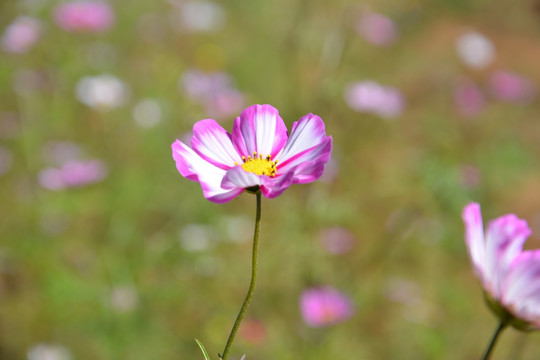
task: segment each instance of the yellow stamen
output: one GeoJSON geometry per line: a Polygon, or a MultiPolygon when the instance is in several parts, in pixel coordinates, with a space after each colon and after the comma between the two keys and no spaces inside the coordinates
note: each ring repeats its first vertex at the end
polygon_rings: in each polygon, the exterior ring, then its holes
{"type": "Polygon", "coordinates": [[[277,170],[276,168],[277,164],[277,160],[271,161],[271,155],[264,157],[260,153],[258,157],[256,152],[254,152],[254,157],[248,156],[247,160],[244,155],[242,156],[243,164],[241,164],[242,168],[247,172],[250,172],[259,175],[266,175],[272,177],[276,175],[277,170]]]}

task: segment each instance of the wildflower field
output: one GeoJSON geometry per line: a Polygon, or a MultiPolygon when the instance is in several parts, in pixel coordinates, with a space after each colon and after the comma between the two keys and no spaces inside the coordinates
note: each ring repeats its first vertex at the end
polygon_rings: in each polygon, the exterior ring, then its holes
{"type": "Polygon", "coordinates": [[[204,359],[195,338],[203,344],[211,359],[219,359],[250,283],[255,223],[260,224],[257,287],[227,356],[234,360],[296,360],[300,359],[419,360],[481,359],[499,322],[510,325],[500,337],[490,359],[539,360],[540,334],[515,330],[523,324],[540,329],[540,253],[523,251],[530,264],[526,278],[504,261],[512,246],[498,246],[496,264],[484,259],[482,224],[486,229],[487,259],[491,235],[500,233],[530,250],[540,248],[540,4],[539,0],[332,1],[88,0],[1,0],[0,7],[0,360],[131,360],[204,359]],[[261,200],[260,222],[255,222],[257,198],[261,200]]]}

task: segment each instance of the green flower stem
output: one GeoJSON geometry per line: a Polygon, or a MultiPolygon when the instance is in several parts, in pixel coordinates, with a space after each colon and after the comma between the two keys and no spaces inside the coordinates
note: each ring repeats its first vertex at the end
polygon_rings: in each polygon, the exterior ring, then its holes
{"type": "Polygon", "coordinates": [[[489,360],[491,353],[494,348],[499,336],[506,327],[507,326],[507,322],[503,321],[501,321],[493,336],[484,356],[482,359],[485,360],[489,360]]]}
{"type": "Polygon", "coordinates": [[[255,288],[257,276],[258,250],[258,245],[260,234],[261,212],[261,193],[259,189],[255,192],[257,201],[255,225],[253,241],[252,262],[252,269],[250,286],[242,306],[231,331],[222,355],[220,355],[221,360],[226,360],[228,353],[233,342],[241,322],[252,298],[255,288]]]}

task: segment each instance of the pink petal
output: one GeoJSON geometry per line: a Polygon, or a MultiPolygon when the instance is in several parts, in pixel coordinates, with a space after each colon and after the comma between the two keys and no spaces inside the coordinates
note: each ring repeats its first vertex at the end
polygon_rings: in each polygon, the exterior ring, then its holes
{"type": "Polygon", "coordinates": [[[278,110],[270,105],[253,105],[242,111],[240,117],[236,118],[233,128],[233,142],[236,149],[239,153],[245,156],[252,155],[255,151],[263,156],[272,155],[272,159],[280,151],[287,140],[287,129],[282,119],[279,115],[278,110]]]}
{"type": "Polygon", "coordinates": [[[294,174],[292,171],[288,173],[274,178],[266,177],[263,186],[261,187],[261,191],[265,197],[270,198],[274,198],[280,195],[291,185],[294,174]]]}
{"type": "Polygon", "coordinates": [[[307,151],[283,168],[290,168],[296,164],[299,164],[291,170],[294,172],[293,183],[302,184],[312,182],[321,177],[324,171],[326,163],[329,161],[332,147],[332,138],[330,137],[317,147],[307,151]]]}
{"type": "Polygon", "coordinates": [[[491,290],[493,295],[498,299],[501,294],[501,285],[510,265],[522,250],[524,242],[531,232],[527,225],[527,222],[518,218],[514,214],[510,214],[497,218],[489,223],[486,238],[485,268],[486,272],[487,280],[492,286],[491,290]]]}
{"type": "Polygon", "coordinates": [[[525,251],[518,255],[512,263],[511,268],[504,281],[502,288],[503,293],[501,303],[516,316],[524,320],[532,322],[540,329],[540,250],[534,251],[525,251]]]}
{"type": "Polygon", "coordinates": [[[243,188],[231,188],[225,189],[221,187],[221,183],[226,171],[215,166],[203,159],[190,148],[178,140],[172,144],[172,151],[173,157],[176,162],[177,168],[181,175],[190,180],[200,182],[205,198],[213,202],[222,203],[226,202],[237,196],[243,192],[243,188]]]}
{"type": "Polygon", "coordinates": [[[261,185],[263,181],[262,178],[263,177],[250,172],[245,171],[241,166],[236,166],[227,171],[220,185],[224,188],[235,188],[233,187],[246,188],[261,185]]]}
{"type": "Polygon", "coordinates": [[[191,145],[194,151],[205,160],[222,169],[227,170],[234,166],[236,162],[241,163],[241,157],[235,149],[230,138],[232,136],[227,132],[214,120],[210,119],[197,121],[193,128],[193,136],[191,140],[191,145]]]}
{"type": "Polygon", "coordinates": [[[291,133],[282,151],[276,156],[281,164],[279,166],[282,172],[288,172],[292,167],[296,166],[304,160],[303,156],[311,150],[318,146],[326,140],[327,141],[332,138],[326,136],[324,123],[320,117],[312,114],[307,114],[299,120],[293,123],[291,133]]]}
{"type": "Polygon", "coordinates": [[[470,203],[463,209],[462,217],[465,224],[465,237],[470,259],[477,275],[484,282],[486,269],[485,268],[485,244],[482,218],[479,203],[470,203]]]}

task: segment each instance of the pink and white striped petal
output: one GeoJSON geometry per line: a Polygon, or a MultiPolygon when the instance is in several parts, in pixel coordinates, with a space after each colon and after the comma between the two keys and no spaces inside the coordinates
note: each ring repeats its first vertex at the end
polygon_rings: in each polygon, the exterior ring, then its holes
{"type": "Polygon", "coordinates": [[[227,170],[236,165],[235,162],[240,163],[242,159],[235,149],[232,143],[230,134],[226,131],[214,120],[210,119],[206,119],[196,123],[193,128],[193,136],[191,140],[191,145],[194,151],[198,154],[205,160],[222,169],[227,170]]]}
{"type": "Polygon", "coordinates": [[[524,251],[515,259],[511,265],[511,269],[504,280],[501,302],[508,310],[512,312],[515,316],[533,323],[536,327],[540,328],[540,249],[533,251],[524,251]]]}
{"type": "Polygon", "coordinates": [[[277,109],[269,105],[253,105],[242,111],[240,117],[236,118],[233,128],[233,139],[236,150],[241,154],[245,156],[251,155],[255,152],[264,156],[271,155],[273,159],[277,153],[282,149],[287,139],[287,129],[277,109]]]}
{"type": "Polygon", "coordinates": [[[240,188],[242,189],[256,186],[260,186],[263,182],[262,178],[267,176],[260,176],[250,172],[246,172],[241,166],[235,166],[226,172],[221,183],[221,187],[228,189],[235,188],[240,188]]]}
{"type": "Polygon", "coordinates": [[[315,147],[306,150],[296,155],[293,160],[282,163],[278,165],[278,172],[287,172],[294,171],[293,183],[297,183],[300,184],[312,182],[316,180],[323,174],[325,165],[330,158],[332,146],[332,138],[328,137],[321,143],[315,147]]]}
{"type": "Polygon", "coordinates": [[[522,250],[525,241],[531,232],[526,221],[519,219],[514,213],[497,218],[489,223],[486,235],[485,269],[486,280],[489,284],[492,295],[496,298],[501,297],[501,288],[502,282],[508,271],[510,265],[522,250]]]}
{"type": "Polygon", "coordinates": [[[284,172],[298,164],[301,160],[295,161],[325,141],[332,138],[326,136],[324,123],[320,117],[312,114],[307,114],[299,120],[293,123],[290,135],[283,149],[277,156],[280,162],[280,166],[284,172]]]}
{"type": "Polygon", "coordinates": [[[289,173],[285,174],[278,177],[274,178],[265,177],[263,186],[261,186],[261,191],[265,197],[270,198],[274,198],[280,195],[291,185],[294,174],[293,171],[289,173]]]}
{"type": "Polygon", "coordinates": [[[465,224],[465,236],[468,252],[476,274],[483,283],[486,277],[485,272],[485,243],[482,217],[479,203],[470,203],[463,209],[462,217],[465,224]]]}
{"type": "Polygon", "coordinates": [[[203,192],[204,197],[211,201],[218,203],[224,203],[239,195],[244,190],[235,188],[229,189],[225,189],[221,187],[221,182],[226,173],[226,171],[213,165],[202,158],[190,148],[178,140],[172,144],[172,152],[177,168],[181,175],[193,181],[200,182],[203,192]]]}

